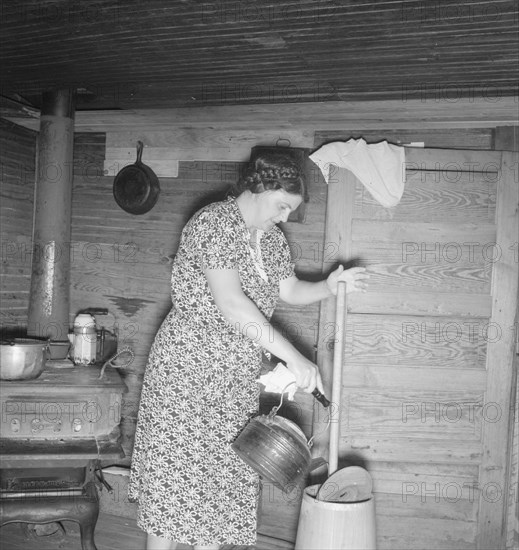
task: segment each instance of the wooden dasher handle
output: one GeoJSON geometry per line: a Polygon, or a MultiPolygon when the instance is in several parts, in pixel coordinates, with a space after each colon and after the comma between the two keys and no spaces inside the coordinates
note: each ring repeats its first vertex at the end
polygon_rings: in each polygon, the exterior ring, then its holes
{"type": "Polygon", "coordinates": [[[332,393],[332,409],[329,414],[335,413],[331,423],[330,428],[329,457],[329,466],[328,477],[338,469],[338,459],[340,432],[340,411],[341,399],[342,377],[342,367],[344,348],[345,332],[347,311],[346,288],[346,283],[342,281],[338,283],[336,302],[336,337],[333,354],[332,393]]]}

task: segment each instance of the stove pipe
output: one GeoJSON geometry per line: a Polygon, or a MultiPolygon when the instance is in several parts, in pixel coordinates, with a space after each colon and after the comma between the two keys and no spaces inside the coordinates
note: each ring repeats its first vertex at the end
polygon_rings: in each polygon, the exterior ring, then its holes
{"type": "Polygon", "coordinates": [[[32,269],[28,317],[28,335],[66,341],[69,327],[69,301],[71,216],[72,198],[74,122],[75,104],[75,91],[70,89],[60,89],[43,93],[37,153],[37,167],[34,206],[32,269]]]}

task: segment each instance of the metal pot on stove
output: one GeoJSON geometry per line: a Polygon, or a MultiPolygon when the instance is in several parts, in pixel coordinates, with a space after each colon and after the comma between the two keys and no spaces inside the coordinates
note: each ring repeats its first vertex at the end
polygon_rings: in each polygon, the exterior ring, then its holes
{"type": "Polygon", "coordinates": [[[28,338],[13,338],[8,340],[2,340],[0,347],[0,379],[5,380],[15,380],[34,379],[39,377],[45,368],[48,351],[48,342],[46,341],[28,338]]]}

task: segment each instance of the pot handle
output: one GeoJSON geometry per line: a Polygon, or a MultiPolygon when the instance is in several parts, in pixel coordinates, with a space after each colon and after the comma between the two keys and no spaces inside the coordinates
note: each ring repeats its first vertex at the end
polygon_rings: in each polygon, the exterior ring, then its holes
{"type": "Polygon", "coordinates": [[[140,164],[142,163],[142,159],[143,149],[144,145],[142,141],[139,140],[137,143],[137,157],[136,164],[140,164]]]}

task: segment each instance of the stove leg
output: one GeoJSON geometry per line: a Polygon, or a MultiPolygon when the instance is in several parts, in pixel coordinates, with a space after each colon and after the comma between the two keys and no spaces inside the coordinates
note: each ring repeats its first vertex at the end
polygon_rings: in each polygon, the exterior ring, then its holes
{"type": "Polygon", "coordinates": [[[94,540],[94,533],[99,513],[99,503],[97,491],[94,482],[89,482],[86,486],[87,503],[83,502],[81,506],[85,508],[77,519],[80,526],[81,542],[82,550],[97,550],[94,540]]]}
{"type": "Polygon", "coordinates": [[[97,550],[94,541],[94,534],[95,524],[86,524],[82,521],[80,524],[81,544],[82,550],[97,550]]]}
{"type": "Polygon", "coordinates": [[[82,550],[97,550],[94,541],[94,532],[99,513],[99,503],[97,491],[94,482],[90,482],[85,485],[85,494],[78,496],[47,498],[36,497],[18,498],[6,498],[0,499],[0,525],[17,522],[43,524],[52,522],[73,521],[79,524],[80,529],[82,550]]]}

